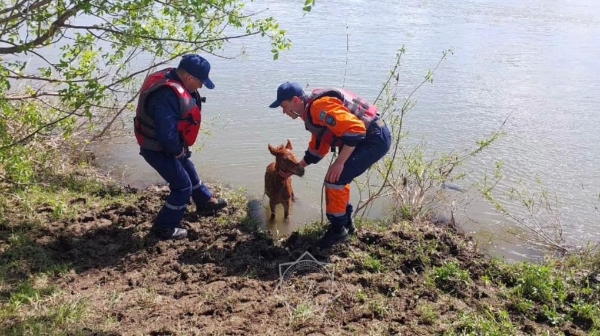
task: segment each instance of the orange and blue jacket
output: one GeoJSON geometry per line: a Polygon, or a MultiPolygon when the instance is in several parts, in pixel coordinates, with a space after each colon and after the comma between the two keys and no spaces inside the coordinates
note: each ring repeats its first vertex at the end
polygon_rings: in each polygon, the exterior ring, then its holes
{"type": "Polygon", "coordinates": [[[366,137],[368,128],[371,122],[377,118],[379,114],[377,107],[368,103],[363,99],[349,91],[341,89],[316,89],[307,100],[305,107],[305,128],[312,133],[308,148],[303,159],[308,164],[315,164],[328,154],[332,146],[339,147],[345,145],[354,147],[366,137]]]}

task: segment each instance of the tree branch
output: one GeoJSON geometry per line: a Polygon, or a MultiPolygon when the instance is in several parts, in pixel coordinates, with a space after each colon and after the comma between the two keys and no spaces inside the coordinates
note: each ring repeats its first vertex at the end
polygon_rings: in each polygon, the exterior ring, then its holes
{"type": "MultiPolygon", "coordinates": [[[[75,115],[79,117],[88,117],[85,115],[80,113],[76,113],[76,111],[68,111],[59,107],[53,105],[46,101],[38,98],[35,100],[46,106],[59,112],[66,114],[75,115]]],[[[90,104],[91,107],[94,107],[101,110],[112,110],[117,109],[113,106],[104,106],[96,104],[90,104]]]]}
{"type": "Polygon", "coordinates": [[[0,15],[16,10],[17,10],[17,14],[14,14],[0,20],[0,24],[10,21],[20,16],[28,13],[34,10],[51,3],[52,0],[42,0],[37,2],[30,5],[25,8],[22,8],[23,6],[28,0],[24,0],[12,7],[0,10],[0,15]]]}
{"type": "Polygon", "coordinates": [[[132,102],[136,99],[137,95],[133,95],[119,110],[113,117],[105,126],[101,132],[93,137],[91,141],[94,141],[104,136],[106,133],[112,126],[117,119],[126,109],[128,104],[132,102]]]}
{"type": "Polygon", "coordinates": [[[77,5],[69,9],[60,15],[57,20],[53,22],[45,33],[39,36],[34,40],[24,44],[5,48],[0,48],[0,54],[10,54],[19,53],[25,51],[41,44],[42,44],[53,36],[64,24],[68,19],[76,14],[80,10],[81,5],[77,5]]]}
{"type": "Polygon", "coordinates": [[[91,33],[90,30],[98,30],[112,33],[116,35],[126,35],[129,37],[137,37],[148,40],[155,41],[163,41],[184,43],[191,44],[205,44],[218,41],[241,38],[258,34],[258,31],[244,34],[241,35],[227,36],[220,38],[211,39],[207,40],[197,40],[189,41],[191,40],[180,39],[165,37],[158,37],[146,35],[134,35],[130,34],[130,33],[107,27],[103,27],[95,25],[93,26],[84,26],[67,24],[63,24],[62,27],[74,29],[85,30],[91,33]]]}
{"type": "Polygon", "coordinates": [[[132,73],[127,76],[120,79],[108,85],[107,88],[109,89],[129,79],[147,71],[155,67],[163,65],[189,52],[190,52],[190,50],[186,50],[184,51],[176,54],[158,63],[153,63],[149,66],[137,71],[132,73]]]}
{"type": "MultiPolygon", "coordinates": [[[[5,77],[8,78],[18,80],[29,80],[42,81],[54,83],[76,83],[87,82],[91,81],[89,79],[71,80],[67,80],[56,78],[48,78],[30,75],[21,75],[18,74],[14,75],[10,75],[5,77]]],[[[103,76],[96,78],[99,80],[108,76],[108,74],[104,74],[103,76]]]]}
{"type": "Polygon", "coordinates": [[[5,146],[1,147],[0,146],[0,151],[5,150],[12,147],[23,143],[31,138],[45,129],[58,123],[66,119],[75,114],[78,109],[83,105],[85,101],[82,101],[78,106],[73,109],[73,111],[66,115],[51,122],[41,126],[31,133],[23,138],[5,146]]]}
{"type": "Polygon", "coordinates": [[[0,98],[0,100],[9,100],[7,101],[22,100],[35,99],[42,96],[63,96],[63,95],[57,92],[37,92],[30,95],[25,95],[7,96],[0,98]]]}

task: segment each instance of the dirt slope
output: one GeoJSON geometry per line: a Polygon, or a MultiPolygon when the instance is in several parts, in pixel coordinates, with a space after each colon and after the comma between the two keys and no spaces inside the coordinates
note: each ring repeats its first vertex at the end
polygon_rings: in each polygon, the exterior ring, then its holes
{"type": "MultiPolygon", "coordinates": [[[[167,190],[154,187],[137,193],[140,199],[136,206],[113,205],[91,211],[75,220],[55,223],[39,233],[35,243],[42,245],[53,263],[69,263],[74,268],[71,272],[58,278],[56,286],[65,291],[65,300],[83,300],[88,308],[84,326],[71,334],[109,335],[410,335],[450,334],[469,331],[470,325],[462,320],[466,313],[486,309],[493,315],[506,307],[498,296],[496,287],[485,283],[482,278],[493,267],[469,239],[450,227],[426,223],[399,223],[378,227],[363,227],[350,243],[328,250],[317,250],[311,247],[318,232],[308,230],[278,242],[258,230],[252,219],[247,217],[246,204],[240,198],[229,211],[216,217],[201,218],[189,211],[184,220],[184,226],[189,229],[189,238],[181,241],[160,241],[148,233],[152,221],[167,194],[167,190]],[[450,263],[467,272],[467,280],[432,277],[433,268],[450,263]],[[300,257],[306,267],[295,269],[296,273],[280,276],[279,266],[286,263],[296,263],[300,257]]],[[[511,334],[541,334],[551,328],[543,321],[533,322],[511,311],[512,322],[519,326],[511,334]]],[[[584,334],[577,325],[569,323],[562,329],[568,334],[584,334]]]]}

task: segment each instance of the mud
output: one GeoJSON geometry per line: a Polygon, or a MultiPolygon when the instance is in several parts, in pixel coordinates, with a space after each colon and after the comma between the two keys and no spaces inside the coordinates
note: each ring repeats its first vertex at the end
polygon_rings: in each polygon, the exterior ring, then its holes
{"type": "MultiPolygon", "coordinates": [[[[487,266],[486,257],[478,252],[474,243],[452,227],[429,223],[391,224],[383,230],[362,228],[349,243],[325,251],[312,248],[316,235],[294,233],[284,240],[277,240],[259,229],[242,200],[215,217],[200,217],[188,210],[182,225],[189,230],[189,238],[179,241],[161,241],[149,233],[152,221],[168,192],[165,188],[153,187],[142,191],[131,190],[140,199],[135,206],[112,205],[94,209],[73,220],[54,223],[39,232],[35,243],[43,247],[49,264],[65,263],[74,270],[59,277],[57,285],[73,300],[85,300],[89,313],[79,334],[100,335],[347,335],[419,335],[442,334],[470,307],[497,305],[494,291],[480,283],[487,266]],[[473,279],[472,283],[446,283],[443,296],[426,278],[427,269],[454,259],[473,279]],[[280,277],[280,265],[297,262],[300,257],[310,266],[280,277]],[[437,312],[436,319],[427,318],[425,306],[437,312]]],[[[523,335],[538,330],[539,326],[535,323],[524,326],[523,335]]],[[[85,202],[84,198],[73,202],[85,202]]]]}

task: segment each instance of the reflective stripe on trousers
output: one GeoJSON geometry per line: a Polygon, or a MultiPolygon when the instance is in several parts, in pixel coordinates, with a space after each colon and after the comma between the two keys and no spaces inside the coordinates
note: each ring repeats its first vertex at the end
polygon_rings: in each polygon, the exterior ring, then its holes
{"type": "Polygon", "coordinates": [[[143,149],[139,152],[144,158],[160,175],[165,181],[169,183],[170,192],[163,207],[159,212],[154,222],[154,225],[161,228],[170,228],[179,226],[191,197],[196,205],[205,203],[213,196],[209,189],[199,180],[194,164],[187,158],[177,159],[168,156],[161,152],[143,149]]]}
{"type": "Polygon", "coordinates": [[[327,215],[336,216],[342,216],[346,214],[346,208],[350,200],[350,184],[340,185],[328,183],[325,183],[326,209],[327,215]]]}
{"type": "Polygon", "coordinates": [[[327,217],[333,226],[344,225],[348,220],[346,209],[350,202],[350,184],[353,179],[361,175],[370,167],[384,156],[390,149],[392,140],[389,130],[381,120],[375,120],[369,127],[367,133],[367,137],[357,145],[355,149],[346,162],[337,183],[325,183],[327,217]]]}

